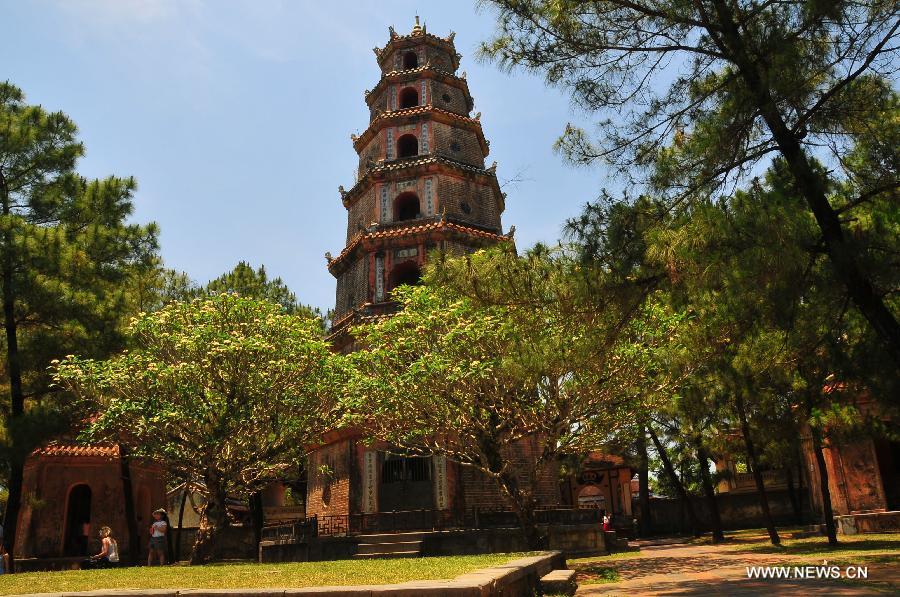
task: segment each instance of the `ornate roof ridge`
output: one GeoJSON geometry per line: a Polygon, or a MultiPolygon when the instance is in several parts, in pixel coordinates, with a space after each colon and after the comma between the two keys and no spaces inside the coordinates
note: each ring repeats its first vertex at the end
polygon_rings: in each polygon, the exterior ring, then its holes
{"type": "Polygon", "coordinates": [[[372,230],[359,231],[348,243],[338,256],[329,261],[328,268],[331,273],[342,262],[363,242],[370,239],[395,238],[414,235],[436,230],[444,229],[473,236],[497,241],[508,240],[509,236],[452,221],[442,215],[433,217],[416,224],[417,220],[408,221],[411,225],[402,225],[372,230]]]}
{"type": "Polygon", "coordinates": [[[388,161],[384,161],[366,170],[363,176],[348,190],[341,195],[345,206],[352,200],[372,174],[376,173],[400,170],[405,168],[429,164],[444,164],[461,170],[468,171],[491,177],[496,179],[496,171],[494,167],[484,168],[469,165],[446,157],[431,154],[424,156],[420,156],[416,159],[410,158],[400,158],[388,161]]]}
{"type": "MultiPolygon", "coordinates": [[[[481,124],[480,119],[460,114],[434,106],[434,104],[431,103],[412,107],[382,112],[375,117],[360,136],[350,136],[355,150],[360,151],[360,146],[368,142],[370,136],[374,134],[374,130],[377,124],[381,123],[382,121],[394,118],[401,118],[429,112],[433,112],[451,118],[456,119],[470,125],[477,125],[481,131],[481,124]]],[[[489,147],[489,141],[483,138],[485,147],[489,147]]],[[[484,136],[482,129],[482,138],[484,136]]]]}
{"type": "Polygon", "coordinates": [[[429,71],[461,81],[468,85],[466,77],[458,75],[454,72],[437,67],[429,62],[413,69],[394,70],[383,73],[373,89],[365,91],[364,96],[366,100],[382,85],[384,81],[390,78],[405,75],[409,75],[429,71]]]}
{"type": "Polygon", "coordinates": [[[82,445],[57,441],[54,441],[42,447],[38,448],[32,452],[33,456],[79,457],[102,457],[115,458],[120,456],[119,447],[115,444],[98,444],[82,445]]]}

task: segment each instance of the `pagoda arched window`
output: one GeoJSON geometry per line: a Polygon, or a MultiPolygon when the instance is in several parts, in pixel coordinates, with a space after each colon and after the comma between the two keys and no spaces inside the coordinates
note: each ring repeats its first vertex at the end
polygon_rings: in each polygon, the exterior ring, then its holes
{"type": "Polygon", "coordinates": [[[412,220],[420,216],[420,204],[418,196],[412,192],[406,192],[398,195],[394,202],[394,221],[412,220]]]}
{"type": "Polygon", "coordinates": [[[413,259],[402,263],[398,264],[392,269],[390,277],[390,288],[392,290],[402,285],[416,285],[420,282],[421,276],[421,270],[418,264],[413,259]]]}
{"type": "Polygon", "coordinates": [[[398,139],[397,144],[398,157],[401,158],[414,156],[418,155],[418,141],[414,134],[405,134],[398,139]]]}
{"type": "Polygon", "coordinates": [[[403,69],[413,69],[418,67],[418,58],[417,54],[413,51],[408,51],[403,56],[403,69]]]}
{"type": "Polygon", "coordinates": [[[400,109],[411,108],[419,105],[419,95],[417,91],[414,87],[406,87],[400,91],[399,98],[400,109]]]}

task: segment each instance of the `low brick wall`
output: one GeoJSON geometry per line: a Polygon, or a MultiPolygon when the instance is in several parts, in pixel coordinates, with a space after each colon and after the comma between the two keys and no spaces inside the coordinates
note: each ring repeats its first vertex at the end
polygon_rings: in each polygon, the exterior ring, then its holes
{"type": "MultiPolygon", "coordinates": [[[[731,530],[763,527],[765,523],[757,492],[750,493],[717,494],[717,502],[724,529],[731,530]]],[[[679,534],[691,532],[690,525],[681,500],[666,498],[653,498],[650,503],[652,530],[655,535],[679,534]]],[[[793,525],[798,524],[787,490],[773,490],[766,491],[771,513],[776,525],[793,525]]],[[[706,497],[692,495],[691,500],[695,512],[704,530],[711,529],[711,518],[706,497]]],[[[804,520],[813,520],[816,516],[810,512],[807,492],[804,490],[801,495],[802,516],[804,520]]],[[[633,512],[639,517],[639,504],[636,499],[633,503],[633,512]]]]}
{"type": "Polygon", "coordinates": [[[565,560],[561,552],[545,552],[538,555],[514,560],[502,565],[475,571],[450,580],[438,581],[413,581],[389,585],[368,585],[274,589],[222,589],[150,590],[102,590],[83,592],[32,594],[31,597],[240,597],[288,597],[312,595],[328,595],[332,597],[507,597],[539,594],[539,579],[554,569],[565,569],[565,560]]]}
{"type": "MultiPolygon", "coordinates": [[[[436,531],[422,534],[421,556],[473,555],[495,553],[508,553],[529,551],[519,528],[497,528],[493,529],[436,531]]],[[[266,541],[260,543],[259,561],[267,563],[278,562],[316,561],[352,558],[357,552],[359,537],[318,537],[307,543],[281,543],[266,541]]],[[[609,550],[603,533],[598,525],[552,525],[544,528],[548,535],[548,549],[560,551],[566,557],[605,553],[609,550]]]]}
{"type": "Polygon", "coordinates": [[[862,533],[871,533],[900,532],[900,511],[887,511],[883,512],[874,512],[860,513],[838,516],[835,517],[838,531],[842,534],[851,535],[862,533]]]}

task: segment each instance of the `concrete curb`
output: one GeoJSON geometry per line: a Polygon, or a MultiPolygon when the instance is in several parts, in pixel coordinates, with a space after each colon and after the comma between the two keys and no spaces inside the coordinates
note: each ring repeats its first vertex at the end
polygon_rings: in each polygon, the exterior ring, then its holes
{"type": "Polygon", "coordinates": [[[82,592],[40,593],[6,596],[11,597],[295,597],[323,595],[333,597],[486,597],[519,594],[529,594],[536,588],[541,577],[553,570],[565,568],[565,561],[561,551],[548,551],[535,556],[520,558],[499,566],[478,570],[459,576],[452,580],[432,581],[411,581],[397,584],[377,585],[332,586],[301,588],[219,589],[161,589],[101,590],[82,592]]]}

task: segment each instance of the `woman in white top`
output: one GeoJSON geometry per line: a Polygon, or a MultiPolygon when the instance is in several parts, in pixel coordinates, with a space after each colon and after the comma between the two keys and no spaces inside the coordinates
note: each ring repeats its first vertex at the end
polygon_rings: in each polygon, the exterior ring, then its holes
{"type": "Polygon", "coordinates": [[[87,568],[108,568],[118,565],[119,561],[118,543],[111,535],[111,530],[109,526],[105,526],[100,529],[99,533],[101,540],[101,551],[90,558],[87,563],[87,568]]]}
{"type": "Polygon", "coordinates": [[[161,566],[166,564],[166,552],[167,542],[166,535],[169,529],[168,527],[166,511],[163,509],[158,509],[152,513],[154,520],[149,529],[150,537],[148,559],[148,566],[152,566],[155,557],[161,566]]]}

